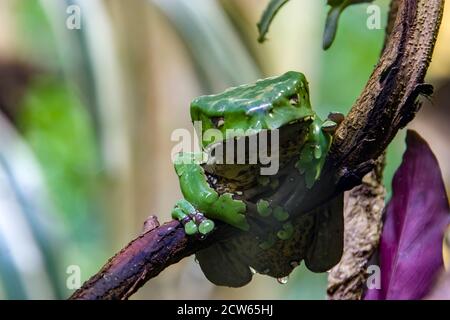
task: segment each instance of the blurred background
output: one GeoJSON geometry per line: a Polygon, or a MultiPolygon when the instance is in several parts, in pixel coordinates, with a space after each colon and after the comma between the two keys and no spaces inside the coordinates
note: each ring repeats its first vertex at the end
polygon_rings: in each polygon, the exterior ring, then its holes
{"type": "MultiPolygon", "coordinates": [[[[195,96],[222,91],[227,87],[294,70],[302,71],[309,78],[313,106],[323,117],[331,110],[347,112],[358,95],[377,61],[383,42],[388,0],[375,1],[381,8],[382,29],[369,30],[366,25],[368,4],[350,7],[342,16],[336,41],[328,52],[321,51],[321,41],[326,13],[325,1],[291,0],[273,22],[266,44],[257,44],[256,24],[268,1],[259,0],[0,0],[0,299],[59,299],[68,297],[74,290],[74,270],[85,280],[95,273],[113,254],[141,232],[144,220],[153,213],[161,222],[169,220],[171,207],[181,195],[171,161],[171,151],[176,142],[170,140],[173,130],[183,127],[193,132],[189,114],[189,103],[195,96]],[[74,14],[80,17],[79,25],[72,19],[74,14]]],[[[188,258],[164,271],[136,294],[134,299],[219,299],[324,299],[327,274],[314,274],[299,267],[292,274],[287,284],[281,285],[274,279],[256,275],[250,285],[240,289],[215,287],[206,280],[192,257],[188,258]]],[[[411,126],[427,139],[439,160],[448,187],[450,180],[449,120],[450,114],[450,1],[427,80],[436,87],[435,97],[425,101],[423,109],[411,126]]],[[[404,131],[397,138],[389,149],[385,180],[388,191],[393,173],[400,163],[404,147],[404,131]]]]}

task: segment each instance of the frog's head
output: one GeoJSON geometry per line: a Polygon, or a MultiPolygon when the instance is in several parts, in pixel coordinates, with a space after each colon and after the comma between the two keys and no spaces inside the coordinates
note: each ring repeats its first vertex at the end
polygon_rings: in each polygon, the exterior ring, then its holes
{"type": "Polygon", "coordinates": [[[192,101],[191,106],[191,118],[194,123],[200,121],[202,125],[202,145],[204,149],[214,143],[219,143],[231,136],[236,137],[256,134],[262,130],[274,130],[290,124],[314,117],[314,113],[310,105],[308,84],[305,77],[302,73],[290,71],[281,76],[260,80],[255,83],[231,88],[222,93],[214,95],[202,96],[192,101]],[[207,132],[213,128],[222,135],[214,135],[214,140],[207,132]]]}

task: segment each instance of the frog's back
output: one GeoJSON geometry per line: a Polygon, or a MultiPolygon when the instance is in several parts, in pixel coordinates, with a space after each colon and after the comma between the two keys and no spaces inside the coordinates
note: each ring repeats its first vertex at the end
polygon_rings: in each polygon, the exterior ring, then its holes
{"type": "Polygon", "coordinates": [[[305,76],[298,72],[290,71],[280,76],[259,80],[255,83],[230,88],[223,92],[218,94],[202,96],[197,98],[192,102],[191,107],[192,112],[199,112],[207,114],[211,116],[219,115],[225,112],[230,113],[249,113],[270,109],[274,105],[284,102],[285,99],[296,95],[300,92],[308,90],[308,85],[305,76]]]}
{"type": "Polygon", "coordinates": [[[212,128],[221,130],[225,134],[226,129],[250,129],[257,130],[266,129],[270,130],[279,128],[284,125],[312,114],[309,98],[308,84],[304,75],[299,72],[290,71],[280,76],[259,80],[255,83],[231,88],[219,94],[201,96],[191,102],[191,113],[192,121],[202,121],[203,131],[212,128]]]}

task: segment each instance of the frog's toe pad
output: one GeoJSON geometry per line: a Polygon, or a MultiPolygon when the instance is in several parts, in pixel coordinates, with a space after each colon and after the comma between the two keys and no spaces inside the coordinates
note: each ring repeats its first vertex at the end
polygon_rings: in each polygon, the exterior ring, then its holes
{"type": "Polygon", "coordinates": [[[192,216],[192,212],[195,212],[195,210],[191,205],[191,204],[186,201],[185,202],[179,201],[176,205],[174,209],[172,211],[172,218],[177,220],[181,222],[181,223],[184,227],[185,233],[188,235],[194,235],[198,233],[198,227],[194,220],[192,216]]]}
{"type": "Polygon", "coordinates": [[[213,221],[208,219],[205,219],[200,223],[198,227],[198,232],[199,230],[200,234],[205,235],[209,234],[214,229],[215,225],[213,221]]]}
{"type": "Polygon", "coordinates": [[[184,226],[185,233],[188,235],[193,235],[197,234],[199,230],[197,226],[193,220],[189,220],[184,226]]]}

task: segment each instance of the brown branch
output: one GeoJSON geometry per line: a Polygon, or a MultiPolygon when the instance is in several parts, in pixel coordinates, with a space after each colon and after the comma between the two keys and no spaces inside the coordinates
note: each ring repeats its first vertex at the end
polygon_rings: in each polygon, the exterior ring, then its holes
{"type": "MultiPolygon", "coordinates": [[[[383,53],[363,92],[338,130],[326,163],[325,173],[313,191],[316,204],[322,202],[332,197],[335,193],[344,191],[360,184],[363,176],[371,171],[377,158],[382,154],[399,129],[405,126],[414,116],[418,108],[416,100],[420,94],[430,94],[430,86],[424,85],[424,77],[430,61],[442,16],[444,0],[404,0],[398,2],[397,15],[383,53]],[[337,187],[330,191],[330,185],[337,187]]],[[[207,241],[185,236],[182,228],[178,222],[172,221],[141,235],[107,262],[101,270],[72,295],[71,299],[126,299],[150,279],[156,276],[167,267],[205,247],[216,239],[232,235],[236,230],[222,223],[207,241]]]]}
{"type": "Polygon", "coordinates": [[[183,226],[177,221],[171,221],[158,227],[145,230],[140,236],[133,240],[124,248],[108,261],[96,275],[83,284],[83,286],[72,295],[69,299],[83,299],[92,300],[101,299],[105,300],[112,299],[126,299],[134,293],[146,282],[150,279],[157,276],[162,270],[188,256],[206,247],[213,242],[216,237],[222,239],[230,236],[234,233],[234,229],[223,224],[219,224],[218,230],[206,241],[202,241],[194,237],[186,236],[183,226]]]}
{"type": "Polygon", "coordinates": [[[346,194],[344,213],[345,232],[344,233],[344,252],[341,261],[330,272],[328,276],[328,288],[327,292],[329,300],[360,300],[364,293],[366,281],[368,277],[367,269],[369,262],[379,243],[382,229],[382,213],[384,208],[385,194],[385,189],[382,183],[382,178],[385,156],[382,154],[375,169],[363,178],[363,183],[346,194]]]}

